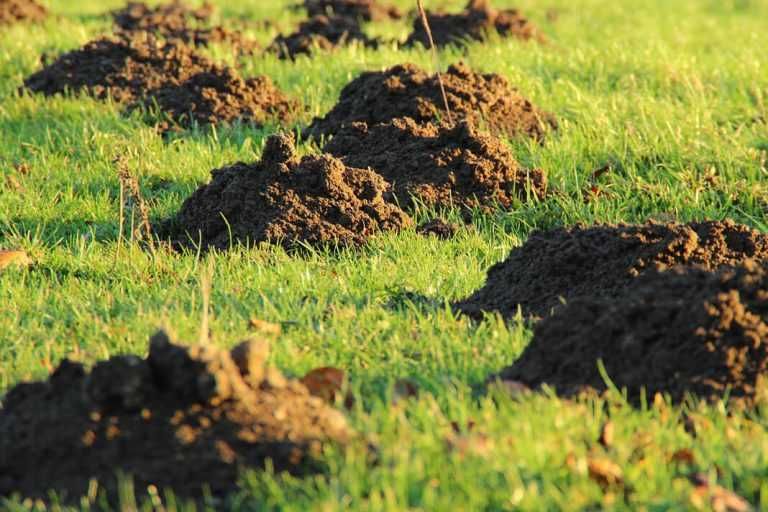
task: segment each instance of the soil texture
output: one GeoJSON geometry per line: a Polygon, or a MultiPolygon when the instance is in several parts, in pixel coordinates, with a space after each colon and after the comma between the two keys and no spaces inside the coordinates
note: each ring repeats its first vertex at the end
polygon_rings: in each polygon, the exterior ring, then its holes
{"type": "Polygon", "coordinates": [[[275,53],[282,59],[293,59],[300,54],[309,55],[315,50],[330,51],[347,45],[356,43],[371,48],[378,47],[379,42],[366,36],[358,20],[350,17],[317,15],[301,23],[297,31],[287,36],[281,35],[277,36],[267,50],[275,53]]]}
{"type": "Polygon", "coordinates": [[[626,388],[632,401],[638,402],[644,387],[649,402],[657,392],[668,394],[678,403],[688,392],[707,399],[719,399],[728,393],[730,401],[749,406],[767,389],[768,365],[768,267],[765,262],[747,260],[736,267],[725,266],[714,272],[704,267],[676,267],[667,271],[650,271],[613,297],[583,297],[576,299],[536,326],[533,340],[516,363],[501,372],[500,377],[535,387],[548,383],[565,396],[577,394],[585,389],[606,391],[606,385],[598,370],[597,361],[602,360],[608,376],[619,389],[626,388]]]}
{"type": "Polygon", "coordinates": [[[249,244],[263,242],[278,243],[289,249],[302,245],[360,245],[377,232],[398,229],[411,225],[411,218],[390,201],[389,185],[373,171],[348,167],[340,160],[329,155],[298,157],[292,139],[284,134],[268,138],[261,161],[253,164],[240,163],[212,171],[212,182],[201,187],[183,204],[174,224],[181,235],[177,237],[179,244],[192,245],[200,243],[207,248],[227,249],[233,243],[249,244]]]}
{"type": "Polygon", "coordinates": [[[210,4],[205,4],[201,7],[196,9],[189,8],[183,2],[175,1],[152,8],[141,2],[129,2],[124,8],[117,10],[112,13],[115,24],[119,31],[130,34],[140,32],[147,32],[168,40],[173,40],[197,46],[208,46],[214,43],[229,43],[242,53],[252,53],[259,47],[256,43],[246,38],[239,32],[226,29],[220,26],[210,26],[209,21],[214,9],[210,4]]]}
{"type": "Polygon", "coordinates": [[[14,24],[18,22],[42,22],[47,16],[47,9],[33,0],[0,0],[0,26],[14,24]]]}
{"type": "Polygon", "coordinates": [[[51,95],[72,91],[87,93],[99,99],[112,98],[132,110],[138,107],[156,108],[166,117],[168,126],[188,127],[194,124],[214,124],[240,121],[261,125],[271,120],[283,123],[290,122],[299,105],[285,96],[267,77],[241,78],[234,69],[216,64],[184,44],[164,42],[144,32],[130,36],[108,37],[89,42],[82,48],[66,53],[25,80],[26,88],[34,92],[51,95]]]}
{"type": "MultiPolygon", "coordinates": [[[[524,40],[537,40],[543,42],[545,39],[536,26],[533,24],[516,9],[498,10],[491,6],[490,0],[470,0],[464,11],[457,14],[427,12],[427,17],[432,33],[434,44],[439,47],[453,44],[458,45],[464,44],[468,41],[485,41],[491,35],[495,33],[502,37],[513,37],[524,40]]],[[[430,46],[429,39],[421,18],[416,18],[413,23],[413,30],[406,42],[406,46],[411,46],[418,43],[428,48],[430,46]]]]}
{"type": "Polygon", "coordinates": [[[460,228],[459,224],[447,222],[440,218],[435,218],[423,223],[417,227],[417,233],[424,236],[434,236],[439,239],[446,240],[451,239],[456,236],[460,228]]]}
{"type": "Polygon", "coordinates": [[[396,7],[383,5],[376,0],[304,0],[303,4],[310,16],[323,15],[334,15],[367,21],[381,21],[389,19],[400,19],[403,15],[396,7]]]}
{"type": "Polygon", "coordinates": [[[513,317],[520,307],[524,315],[546,316],[564,301],[569,302],[582,297],[616,297],[640,275],[650,270],[661,270],[678,265],[699,265],[711,270],[727,265],[735,265],[749,258],[768,261],[768,236],[742,225],[727,220],[699,222],[687,224],[600,225],[592,227],[581,226],[534,232],[523,246],[512,250],[508,258],[489,269],[484,287],[456,307],[473,317],[480,317],[484,311],[498,312],[505,317],[513,317]]]}
{"type": "Polygon", "coordinates": [[[371,168],[391,184],[399,204],[413,206],[413,199],[428,206],[449,207],[454,206],[491,208],[495,206],[509,207],[516,198],[525,198],[526,194],[542,197],[546,190],[546,175],[540,170],[532,171],[521,169],[506,144],[498,138],[480,133],[467,122],[463,121],[454,126],[439,126],[428,123],[419,124],[409,117],[371,126],[364,123],[352,123],[341,129],[323,149],[327,152],[338,157],[352,167],[371,168]]]}
{"type": "Polygon", "coordinates": [[[268,344],[261,342],[245,342],[229,352],[212,346],[184,346],[173,343],[163,331],[151,338],[148,357],[117,356],[96,364],[90,372],[78,363],[64,360],[46,381],[18,384],[5,395],[0,413],[0,496],[18,492],[24,497],[47,499],[49,489],[65,494],[66,502],[77,502],[89,489],[89,480],[95,477],[111,497],[116,493],[116,472],[133,475],[136,492],[143,494],[149,485],[172,490],[179,496],[198,498],[207,485],[215,497],[234,490],[240,468],[261,468],[269,458],[277,470],[299,473],[311,470],[324,442],[346,443],[353,435],[343,415],[309,392],[299,381],[286,379],[276,369],[266,366],[268,344]]]}
{"type": "MultiPolygon", "coordinates": [[[[419,123],[448,119],[437,76],[428,74],[413,64],[403,64],[381,71],[365,72],[345,86],[335,107],[322,118],[315,118],[305,132],[305,136],[318,138],[335,134],[344,126],[356,122],[364,122],[370,125],[387,122],[399,117],[410,117],[419,123]]],[[[514,136],[526,136],[541,141],[549,130],[558,127],[554,116],[539,109],[517,92],[504,77],[494,74],[479,74],[460,63],[450,66],[442,76],[449,105],[455,122],[465,118],[474,124],[488,128],[492,132],[514,136]]]]}

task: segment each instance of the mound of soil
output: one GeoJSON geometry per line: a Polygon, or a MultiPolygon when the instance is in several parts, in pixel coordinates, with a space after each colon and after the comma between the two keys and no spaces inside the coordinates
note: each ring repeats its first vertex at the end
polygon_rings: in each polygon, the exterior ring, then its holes
{"type": "MultiPolygon", "coordinates": [[[[305,132],[306,136],[318,138],[335,134],[344,126],[356,122],[364,122],[370,125],[387,122],[399,117],[409,117],[420,123],[447,118],[437,76],[427,74],[414,64],[397,65],[384,71],[365,72],[345,86],[335,107],[324,118],[315,118],[305,132]]],[[[450,108],[455,121],[462,119],[487,126],[492,132],[506,134],[510,136],[527,136],[542,141],[548,129],[555,129],[557,124],[553,115],[541,111],[511,87],[508,81],[499,75],[474,73],[465,64],[451,65],[442,76],[450,108]]]]}
{"type": "Polygon", "coordinates": [[[346,443],[353,436],[342,414],[311,394],[301,382],[284,378],[276,369],[265,366],[269,346],[259,342],[245,342],[230,352],[211,346],[184,346],[173,344],[162,331],[151,338],[148,358],[117,356],[97,364],[89,373],[81,364],[64,360],[47,381],[17,384],[5,397],[0,412],[0,496],[18,492],[23,496],[46,499],[49,489],[66,494],[65,500],[74,502],[87,493],[90,479],[96,478],[112,497],[116,491],[116,472],[133,475],[136,492],[143,493],[150,484],[185,497],[201,497],[204,486],[209,486],[215,497],[234,489],[241,467],[261,468],[269,458],[277,469],[300,473],[310,470],[324,442],[346,443]]]}
{"type": "Polygon", "coordinates": [[[47,9],[33,0],[0,0],[0,26],[5,25],[10,25],[19,22],[29,21],[34,22],[39,22],[44,20],[47,16],[47,9]]]}
{"type": "Polygon", "coordinates": [[[650,270],[659,270],[678,265],[701,265],[711,271],[725,265],[735,265],[749,258],[761,260],[768,259],[768,236],[728,220],[700,222],[688,224],[659,224],[577,227],[534,232],[523,246],[513,249],[506,260],[488,270],[486,285],[456,307],[473,317],[480,317],[483,311],[496,311],[506,318],[516,315],[519,305],[525,315],[546,316],[565,299],[569,302],[581,297],[616,297],[640,275],[650,270]]]}
{"type": "Polygon", "coordinates": [[[179,126],[189,126],[195,123],[214,124],[239,120],[260,125],[269,120],[289,122],[298,108],[297,103],[285,97],[267,77],[243,79],[232,68],[217,65],[185,45],[172,42],[162,42],[145,32],[130,36],[103,38],[88,43],[82,48],[64,54],[52,63],[24,80],[27,90],[48,95],[63,93],[67,91],[85,92],[99,99],[111,98],[126,105],[129,111],[140,106],[157,108],[179,126]]]}
{"type": "Polygon", "coordinates": [[[378,21],[390,19],[400,19],[403,15],[396,7],[383,5],[375,0],[304,0],[303,4],[310,16],[323,15],[331,15],[343,16],[355,19],[361,19],[367,21],[378,21]]]}
{"type": "MultiPolygon", "coordinates": [[[[446,46],[452,44],[463,44],[469,40],[485,41],[490,34],[497,33],[502,37],[514,37],[525,40],[535,39],[543,42],[544,38],[537,28],[517,10],[497,10],[490,6],[490,0],[470,0],[464,11],[454,14],[427,12],[427,17],[431,30],[435,46],[446,46]]],[[[413,21],[413,30],[406,42],[406,46],[411,46],[417,43],[429,48],[429,39],[420,17],[413,21]]]]}
{"type": "Polygon", "coordinates": [[[389,194],[388,184],[374,172],[346,166],[342,161],[328,155],[298,157],[292,139],[282,134],[268,138],[261,161],[253,164],[240,163],[212,172],[212,182],[201,187],[185,201],[174,224],[185,235],[177,237],[178,243],[187,245],[201,243],[205,247],[228,249],[232,242],[248,243],[273,242],[290,249],[302,244],[360,245],[378,231],[397,230],[411,224],[411,219],[399,208],[385,199],[389,194]]]}
{"type": "Polygon", "coordinates": [[[708,399],[722,398],[729,391],[731,399],[749,406],[768,375],[768,265],[749,259],[738,267],[724,267],[715,272],[699,267],[679,267],[663,272],[650,271],[614,297],[584,297],[575,300],[536,326],[533,340],[516,363],[501,372],[501,378],[521,382],[533,387],[548,383],[565,396],[575,394],[588,387],[602,392],[607,388],[597,369],[597,360],[601,359],[611,380],[620,388],[627,388],[631,399],[638,401],[642,387],[651,399],[656,392],[667,393],[678,402],[689,392],[708,399]]]}
{"type": "Polygon", "coordinates": [[[119,30],[126,33],[147,32],[169,40],[175,40],[198,46],[207,46],[213,43],[219,43],[226,42],[231,44],[243,53],[252,53],[259,47],[256,43],[243,37],[241,33],[235,31],[231,31],[220,26],[206,27],[214,8],[209,4],[204,4],[201,8],[191,9],[181,2],[175,1],[152,8],[141,2],[130,2],[123,8],[112,12],[115,24],[119,30]]]}
{"type": "Polygon", "coordinates": [[[275,53],[282,59],[294,59],[297,55],[304,54],[309,55],[315,50],[329,51],[352,43],[356,43],[375,49],[378,45],[378,41],[368,38],[363,31],[357,19],[340,16],[329,17],[324,15],[317,15],[308,20],[301,23],[297,31],[287,36],[281,35],[277,36],[267,50],[275,53]]]}
{"type": "Polygon", "coordinates": [[[532,171],[521,169],[508,147],[498,138],[481,134],[466,121],[450,126],[437,126],[429,123],[419,124],[409,117],[371,126],[364,123],[353,123],[341,129],[324,147],[325,151],[342,159],[348,166],[372,169],[393,185],[395,194],[400,204],[412,206],[412,198],[429,206],[449,207],[458,205],[470,208],[500,206],[509,207],[515,198],[523,198],[529,192],[536,196],[543,196],[546,190],[546,175],[540,170],[532,171]]]}

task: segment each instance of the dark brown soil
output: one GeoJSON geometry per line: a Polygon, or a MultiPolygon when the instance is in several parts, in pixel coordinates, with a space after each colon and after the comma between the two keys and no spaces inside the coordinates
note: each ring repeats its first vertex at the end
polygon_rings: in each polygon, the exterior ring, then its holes
{"type": "Polygon", "coordinates": [[[290,249],[302,244],[317,245],[360,245],[377,232],[402,228],[411,224],[410,218],[396,206],[384,198],[389,195],[389,185],[373,171],[349,167],[330,155],[298,157],[292,140],[288,136],[278,135],[268,138],[261,161],[253,164],[240,163],[213,171],[211,182],[198,189],[182,206],[175,223],[184,236],[178,238],[181,243],[194,244],[201,242],[204,247],[229,248],[231,242],[249,243],[270,242],[279,243],[290,249]]]}
{"type": "Polygon", "coordinates": [[[208,46],[213,43],[229,43],[242,53],[252,53],[259,47],[256,43],[246,38],[239,32],[226,29],[220,26],[207,26],[214,9],[209,3],[197,9],[193,9],[178,1],[173,2],[152,8],[141,2],[130,2],[123,8],[112,12],[115,24],[120,31],[130,34],[140,32],[148,32],[165,39],[178,41],[197,46],[208,46]]]}
{"type": "Polygon", "coordinates": [[[267,50],[275,53],[282,59],[293,59],[297,56],[303,54],[308,55],[318,49],[322,51],[330,51],[340,47],[355,43],[375,49],[378,45],[378,41],[369,38],[364,33],[358,20],[341,16],[333,16],[317,15],[306,21],[302,22],[296,32],[286,36],[282,35],[277,36],[267,50]]]}
{"type": "Polygon", "coordinates": [[[343,415],[309,393],[301,382],[284,378],[276,369],[265,366],[269,346],[259,342],[245,342],[230,352],[211,346],[175,346],[162,331],[151,338],[148,358],[118,356],[97,364],[89,373],[80,364],[64,360],[47,381],[18,384],[5,396],[0,413],[0,496],[19,492],[23,497],[46,498],[49,489],[65,494],[67,502],[75,502],[88,491],[90,478],[96,478],[112,497],[116,490],[116,471],[133,475],[136,491],[143,494],[150,484],[185,497],[199,498],[207,485],[215,497],[235,489],[239,468],[261,468],[269,458],[277,470],[301,473],[310,469],[324,442],[345,443],[353,437],[343,415]]]}
{"type": "Polygon", "coordinates": [[[44,20],[48,14],[47,9],[33,0],[0,0],[0,26],[13,24],[19,22],[39,22],[44,20]]]}
{"type": "MultiPolygon", "coordinates": [[[[428,74],[414,65],[405,63],[383,71],[365,72],[345,86],[335,107],[324,118],[316,118],[306,130],[304,135],[317,138],[334,134],[344,126],[356,122],[364,122],[370,125],[387,122],[399,117],[409,117],[420,123],[447,118],[437,76],[428,74]]],[[[456,121],[466,119],[473,123],[485,126],[493,132],[506,134],[510,136],[527,136],[542,141],[547,130],[556,128],[557,124],[553,115],[540,110],[511,87],[507,80],[499,75],[474,73],[465,65],[461,63],[452,66],[442,75],[450,108],[456,121]]]]}
{"type": "Polygon", "coordinates": [[[483,311],[496,311],[505,317],[515,316],[519,305],[524,315],[546,316],[564,300],[569,302],[582,297],[616,297],[640,275],[652,269],[662,269],[678,265],[700,265],[712,270],[724,265],[735,265],[748,258],[768,259],[768,236],[729,221],[709,221],[687,224],[657,224],[581,227],[534,232],[523,246],[512,250],[508,258],[489,269],[485,286],[456,306],[471,316],[479,317],[483,311]]]}
{"type": "Polygon", "coordinates": [[[128,36],[99,39],[86,44],[83,48],[66,53],[49,65],[25,80],[25,87],[34,92],[52,95],[67,91],[84,92],[100,99],[112,98],[130,110],[141,106],[157,108],[175,123],[185,127],[195,123],[212,124],[240,121],[261,125],[268,121],[290,122],[298,108],[297,103],[285,97],[267,77],[242,79],[233,68],[217,65],[185,45],[172,42],[163,42],[144,32],[128,36]]]}
{"type": "Polygon", "coordinates": [[[445,220],[438,218],[434,218],[422,224],[417,227],[417,233],[418,233],[424,236],[434,236],[440,239],[445,240],[451,239],[456,235],[460,228],[458,224],[446,222],[445,220]]]}
{"type": "Polygon", "coordinates": [[[516,363],[501,372],[501,377],[535,387],[547,382],[565,396],[576,394],[586,388],[604,391],[607,386],[597,370],[597,360],[601,359],[610,378],[619,389],[627,388],[631,400],[638,402],[641,388],[645,388],[649,402],[657,392],[669,394],[674,401],[681,401],[687,392],[709,399],[718,399],[729,393],[734,401],[748,405],[755,400],[760,379],[768,377],[768,265],[748,260],[738,267],[723,267],[715,273],[705,268],[678,267],[664,272],[650,271],[613,297],[583,297],[574,300],[537,325],[533,340],[516,363]]]}
{"type": "MultiPolygon", "coordinates": [[[[543,42],[544,38],[538,29],[517,10],[498,10],[493,8],[489,0],[470,0],[464,11],[455,14],[426,12],[435,45],[442,46],[453,44],[461,45],[468,41],[485,41],[492,33],[497,33],[502,37],[514,37],[525,40],[535,39],[543,42]]],[[[429,40],[421,19],[417,18],[413,23],[413,31],[405,43],[408,47],[417,43],[429,48],[429,40]]]]}
{"type": "Polygon", "coordinates": [[[323,15],[332,15],[343,16],[355,19],[361,19],[367,21],[380,21],[390,19],[398,19],[402,17],[402,14],[396,7],[383,5],[375,0],[304,0],[303,4],[310,16],[323,15]]]}
{"type": "Polygon", "coordinates": [[[528,192],[535,196],[543,196],[546,190],[546,175],[540,170],[532,171],[521,169],[506,144],[496,137],[482,134],[465,121],[453,127],[433,125],[429,123],[419,124],[408,117],[387,123],[369,126],[364,123],[351,123],[337,133],[323,149],[329,153],[340,158],[349,166],[372,169],[393,185],[395,195],[401,204],[412,206],[412,197],[426,205],[443,207],[460,206],[471,208],[500,206],[509,207],[516,198],[524,198],[528,192]]]}

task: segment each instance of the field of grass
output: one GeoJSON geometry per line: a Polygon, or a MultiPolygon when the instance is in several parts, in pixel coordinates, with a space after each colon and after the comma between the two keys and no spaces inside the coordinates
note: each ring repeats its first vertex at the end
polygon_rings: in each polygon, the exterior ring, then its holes
{"type": "MultiPolygon", "coordinates": [[[[244,473],[241,490],[228,504],[234,510],[675,510],[712,507],[708,497],[697,498],[688,476],[698,471],[760,508],[768,508],[768,409],[727,415],[725,405],[691,402],[682,407],[657,402],[641,409],[626,405],[620,394],[574,402],[545,393],[517,398],[483,392],[486,375],[512,363],[530,339],[530,324],[489,316],[478,324],[452,314],[449,304],[482,285],[487,267],[500,260],[535,229],[579,223],[730,218],[768,232],[768,3],[764,0],[497,0],[496,5],[520,7],[550,38],[547,46],[503,40],[440,52],[442,65],[462,59],[478,70],[505,74],[531,101],[559,116],[561,130],[543,145],[510,140],[521,163],[547,169],[555,195],[496,215],[480,215],[452,241],[437,241],[409,231],[378,237],[363,249],[293,255],[271,246],[204,255],[151,252],[119,236],[119,183],[112,160],[121,154],[138,177],[155,221],[170,217],[212,169],[237,160],[257,160],[265,137],[278,128],[257,130],[246,126],[183,133],[165,141],[137,117],[124,117],[117,106],[82,98],[42,98],[16,93],[24,77],[39,68],[39,56],[75,48],[111,27],[103,13],[122,1],[48,0],[49,9],[60,17],[39,26],[15,26],[0,33],[0,249],[24,248],[35,262],[29,269],[0,272],[0,391],[22,380],[42,378],[65,356],[89,363],[120,353],[145,354],[148,337],[158,326],[169,326],[184,340],[197,340],[201,314],[201,274],[212,267],[211,326],[214,342],[227,347],[250,335],[249,318],[280,324],[284,333],[273,341],[273,362],[288,374],[299,375],[319,365],[345,369],[357,400],[349,422],[380,449],[378,464],[371,464],[364,449],[329,450],[325,475],[300,479],[267,471],[244,473]],[[589,462],[607,458],[622,470],[623,484],[602,488],[589,473],[589,462]],[[402,377],[414,381],[421,392],[417,398],[393,403],[393,383],[402,377]],[[592,171],[608,163],[612,171],[600,178],[600,197],[585,200],[592,171]],[[598,445],[601,427],[610,418],[616,432],[612,447],[598,445]]],[[[239,67],[243,75],[266,74],[309,107],[302,123],[332,107],[342,86],[360,71],[411,61],[428,68],[433,64],[428,52],[386,46],[376,51],[356,47],[287,63],[259,55],[236,61],[223,46],[210,53],[239,67]]],[[[276,20],[285,32],[303,15],[286,9],[287,0],[219,0],[219,16],[276,20]]],[[[369,26],[371,33],[404,38],[410,28],[404,21],[369,26]]],[[[31,505],[11,500],[0,505],[5,510],[25,510],[31,505]]],[[[249,33],[266,43],[276,34],[272,29],[249,33]]],[[[426,7],[462,3],[425,0],[426,7]]]]}

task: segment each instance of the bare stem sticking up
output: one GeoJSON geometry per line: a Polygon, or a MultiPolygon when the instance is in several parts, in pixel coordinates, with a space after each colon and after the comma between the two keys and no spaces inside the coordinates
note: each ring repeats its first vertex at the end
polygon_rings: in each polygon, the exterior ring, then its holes
{"type": "Polygon", "coordinates": [[[452,115],[448,101],[441,74],[439,58],[437,50],[435,46],[431,30],[426,12],[423,6],[422,0],[416,0],[419,13],[429,41],[436,69],[436,73],[449,123],[452,125],[453,121],[452,115]]]}

